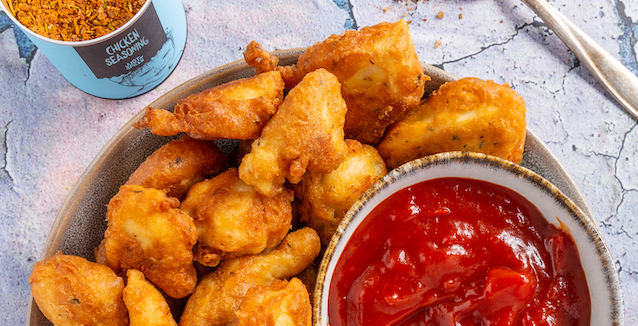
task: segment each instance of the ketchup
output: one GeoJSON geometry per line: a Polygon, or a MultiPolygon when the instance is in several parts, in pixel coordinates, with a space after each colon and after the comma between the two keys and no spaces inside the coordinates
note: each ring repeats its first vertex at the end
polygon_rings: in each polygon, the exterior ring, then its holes
{"type": "Polygon", "coordinates": [[[477,180],[453,178],[442,178],[419,183],[393,194],[374,209],[353,234],[336,266],[329,293],[328,314],[329,324],[333,326],[352,325],[590,325],[590,301],[588,289],[577,251],[570,235],[548,223],[534,205],[516,193],[503,187],[477,180]]]}

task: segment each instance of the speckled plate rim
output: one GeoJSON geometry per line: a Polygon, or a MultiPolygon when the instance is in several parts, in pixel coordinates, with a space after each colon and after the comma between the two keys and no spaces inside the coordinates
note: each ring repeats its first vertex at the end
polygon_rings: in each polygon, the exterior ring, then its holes
{"type": "Polygon", "coordinates": [[[591,325],[624,325],[623,297],[620,282],[613,259],[595,222],[561,191],[547,180],[531,170],[503,159],[479,153],[459,152],[448,152],[429,156],[409,162],[391,171],[372,187],[351,207],[338,227],[326,250],[318,271],[318,276],[314,295],[313,316],[314,325],[327,325],[328,293],[331,280],[339,256],[347,243],[347,238],[341,242],[342,237],[352,234],[373,208],[393,193],[422,181],[448,177],[455,177],[482,180],[506,187],[534,201],[538,198],[549,199],[544,206],[537,207],[549,222],[562,229],[567,229],[576,241],[584,271],[588,280],[592,313],[591,325]],[[605,280],[602,284],[591,280],[605,280]]]}
{"type": "MultiPolygon", "coordinates": [[[[118,155],[126,151],[126,142],[140,142],[139,139],[151,138],[152,146],[140,150],[142,159],[172,138],[155,136],[146,130],[133,129],[133,125],[144,113],[143,109],[114,134],[92,161],[71,190],[56,217],[46,240],[39,259],[41,260],[51,256],[57,251],[66,249],[74,240],[65,239],[68,235],[68,230],[86,222],[83,217],[85,202],[96,194],[95,185],[110,177],[109,173],[128,174],[132,173],[119,165],[114,173],[110,166],[119,159],[118,155]],[[108,169],[106,173],[101,172],[108,169]]],[[[528,167],[554,183],[582,209],[591,220],[596,221],[582,194],[569,174],[542,140],[528,127],[522,165],[528,167]]],[[[197,93],[211,87],[242,77],[254,75],[254,69],[248,66],[244,60],[238,60],[205,72],[187,81],[161,96],[148,106],[172,111],[176,102],[187,94],[197,93]]],[[[425,83],[426,95],[438,88],[442,83],[458,79],[459,78],[431,65],[423,64],[424,72],[433,79],[425,83]]],[[[52,325],[44,317],[29,293],[26,326],[52,325]]],[[[287,65],[295,63],[298,56],[304,52],[306,48],[296,48],[272,52],[280,58],[280,64],[287,65]]],[[[78,254],[87,258],[86,255],[78,254]]]]}

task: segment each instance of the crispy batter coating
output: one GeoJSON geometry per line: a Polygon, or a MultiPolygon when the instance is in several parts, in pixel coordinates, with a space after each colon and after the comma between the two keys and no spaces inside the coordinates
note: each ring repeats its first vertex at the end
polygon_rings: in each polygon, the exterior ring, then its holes
{"type": "Polygon", "coordinates": [[[155,188],[163,191],[170,197],[174,197],[183,200],[188,190],[192,185],[205,179],[218,174],[228,168],[228,159],[217,147],[214,142],[193,139],[187,135],[183,135],[178,139],[168,142],[153,153],[135,170],[126,183],[130,185],[138,185],[148,188],[155,188]]]}
{"type": "Polygon", "coordinates": [[[270,71],[274,71],[278,65],[279,59],[275,56],[270,55],[269,53],[262,48],[260,44],[253,40],[247,47],[243,54],[244,58],[248,65],[255,68],[257,74],[270,71]]]}
{"type": "Polygon", "coordinates": [[[354,203],[366,190],[387,173],[385,163],[375,148],[369,145],[363,145],[355,140],[348,139],[346,142],[348,146],[348,154],[339,166],[334,170],[324,174],[304,175],[302,189],[298,195],[301,199],[300,213],[302,221],[306,221],[308,225],[317,231],[323,244],[327,245],[344,215],[354,203]]]}
{"type": "Polygon", "coordinates": [[[347,151],[343,128],[346,111],[346,104],[341,96],[339,83],[334,75],[322,68],[306,75],[298,85],[290,91],[277,112],[262,131],[261,137],[252,143],[251,152],[244,157],[239,167],[240,178],[248,184],[254,185],[260,193],[270,197],[281,192],[286,178],[293,184],[298,183],[305,172],[322,173],[334,169],[343,159],[347,151]]]}
{"type": "MultiPolygon", "coordinates": [[[[378,142],[387,126],[403,117],[405,113],[418,105],[423,94],[425,81],[431,79],[424,72],[413,44],[408,25],[403,19],[395,23],[381,23],[377,25],[365,27],[358,31],[347,31],[340,35],[333,35],[309,48],[299,58],[296,64],[291,66],[277,67],[289,89],[299,83],[306,74],[319,68],[324,68],[336,75],[342,86],[342,94],[348,106],[345,125],[345,138],[356,139],[365,144],[374,144],[378,142]]],[[[259,53],[262,62],[270,60],[264,54],[259,53]]],[[[265,69],[261,63],[254,66],[260,69],[265,69]]]]}
{"type": "Polygon", "coordinates": [[[193,138],[203,140],[226,139],[255,139],[282,102],[284,85],[279,73],[275,71],[261,74],[244,79],[235,80],[212,88],[178,101],[173,113],[164,110],[148,107],[143,117],[133,126],[140,129],[149,127],[152,133],[162,136],[170,136],[184,132],[193,138]]]}
{"type": "Polygon", "coordinates": [[[152,283],[173,298],[183,298],[192,292],[197,282],[196,270],[193,265],[193,258],[192,249],[197,239],[197,231],[192,219],[189,215],[178,209],[179,201],[173,197],[168,197],[160,190],[133,185],[124,185],[116,195],[112,198],[107,207],[107,215],[108,227],[105,233],[105,246],[108,265],[116,271],[130,269],[140,269],[152,283]]]}
{"type": "Polygon", "coordinates": [[[272,197],[263,196],[252,186],[241,181],[236,167],[230,169],[214,178],[195,184],[190,190],[186,199],[181,203],[180,208],[193,217],[198,233],[198,241],[194,255],[194,259],[204,265],[212,267],[217,266],[221,259],[227,259],[248,254],[257,254],[280,243],[291,228],[292,208],[291,203],[294,198],[292,191],[287,189],[272,197]]]}
{"type": "Polygon", "coordinates": [[[237,319],[233,326],[310,326],[312,323],[312,307],[310,303],[308,291],[302,282],[296,278],[292,278],[289,282],[284,280],[276,280],[269,286],[255,287],[249,290],[236,313],[237,319]]]}
{"type": "Polygon", "coordinates": [[[296,231],[289,233],[279,246],[271,251],[256,255],[248,255],[229,260],[223,261],[215,271],[202,278],[186,305],[185,309],[180,319],[180,326],[210,326],[231,324],[236,318],[235,314],[246,294],[253,287],[271,285],[274,280],[292,277],[300,272],[313,262],[319,253],[321,245],[316,232],[310,228],[304,228],[296,231]]]}
{"type": "Polygon", "coordinates": [[[394,168],[406,162],[424,156],[447,151],[470,151],[493,155],[517,163],[521,163],[526,133],[526,111],[523,98],[510,88],[490,81],[484,81],[477,78],[466,78],[444,84],[417,108],[409,113],[404,119],[389,128],[384,139],[376,147],[389,168],[394,168]]]}
{"type": "Polygon", "coordinates": [[[129,312],[130,326],[177,326],[166,300],[159,291],[147,280],[142,272],[134,269],[127,270],[127,284],[123,291],[123,299],[129,312]]]}
{"type": "Polygon", "coordinates": [[[91,325],[128,325],[129,320],[127,310],[122,298],[122,292],[124,285],[122,278],[118,277],[113,270],[106,266],[92,262],[77,256],[65,255],[59,252],[53,256],[35,264],[29,280],[33,297],[44,316],[56,326],[91,325]]]}

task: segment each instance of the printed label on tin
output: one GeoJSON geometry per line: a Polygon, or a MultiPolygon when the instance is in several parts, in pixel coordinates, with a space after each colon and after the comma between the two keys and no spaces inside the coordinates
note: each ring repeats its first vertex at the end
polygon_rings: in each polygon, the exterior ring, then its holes
{"type": "Polygon", "coordinates": [[[109,78],[124,75],[129,73],[155,56],[168,39],[152,3],[137,21],[126,30],[117,36],[99,44],[88,46],[74,48],[97,78],[109,78]]]}

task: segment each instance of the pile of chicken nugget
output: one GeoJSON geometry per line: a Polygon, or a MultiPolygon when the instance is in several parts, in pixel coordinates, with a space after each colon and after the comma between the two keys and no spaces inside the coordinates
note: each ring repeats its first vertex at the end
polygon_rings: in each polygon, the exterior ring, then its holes
{"type": "Polygon", "coordinates": [[[312,325],[311,295],[321,254],[348,209],[364,192],[391,169],[416,158],[447,151],[472,151],[493,155],[517,163],[521,162],[526,131],[524,100],[509,87],[471,77],[447,83],[424,98],[424,84],[431,78],[424,74],[405,21],[393,23],[383,23],[331,37],[308,48],[293,66],[278,66],[278,59],[253,41],[244,52],[245,61],[256,70],[255,76],[222,84],[178,101],[173,112],[148,107],[135,127],[163,136],[182,136],[165,144],[145,160],[109,202],[106,218],[109,223],[102,242],[95,251],[95,262],[61,253],[36,263],[29,279],[33,296],[42,313],[55,325],[178,325],[186,326],[203,325],[312,325]],[[217,147],[214,140],[233,139],[240,141],[237,151],[226,156],[217,147]]]}

